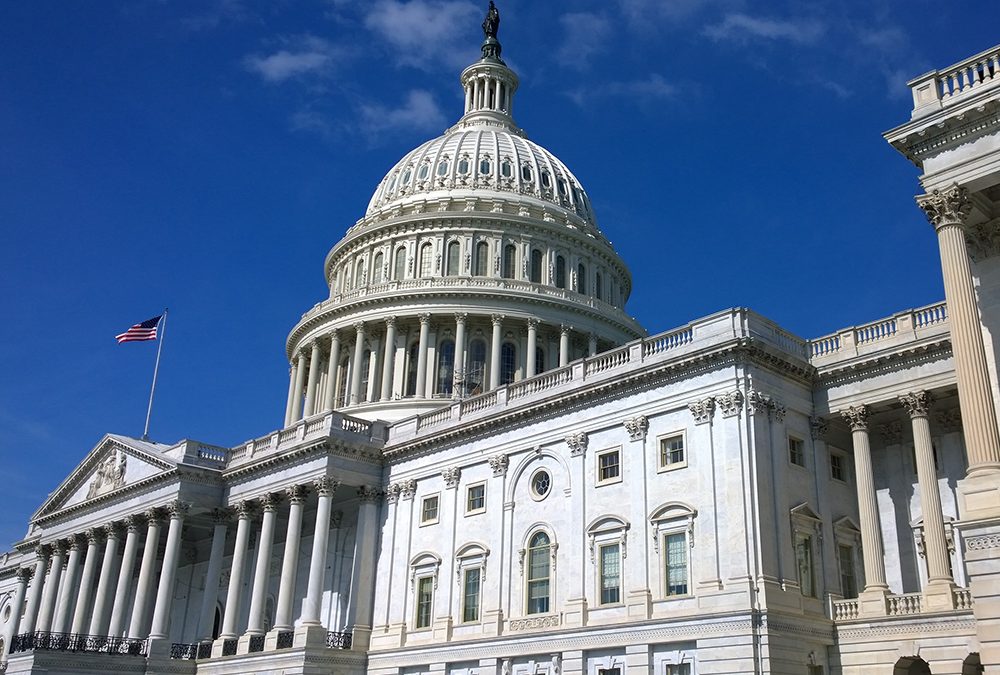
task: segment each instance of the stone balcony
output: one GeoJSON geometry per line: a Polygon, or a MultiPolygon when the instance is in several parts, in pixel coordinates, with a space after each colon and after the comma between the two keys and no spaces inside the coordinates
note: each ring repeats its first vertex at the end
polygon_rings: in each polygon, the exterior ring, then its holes
{"type": "Polygon", "coordinates": [[[1000,44],[942,70],[932,71],[908,82],[912,92],[914,105],[911,118],[922,117],[966,101],[979,95],[1000,86],[1000,44]]]}
{"type": "Polygon", "coordinates": [[[875,621],[882,618],[948,613],[971,613],[973,606],[973,598],[970,588],[955,588],[952,592],[952,610],[929,609],[925,606],[923,593],[888,594],[885,598],[884,612],[871,612],[871,604],[865,603],[866,612],[862,614],[862,603],[860,599],[837,599],[831,595],[829,599],[828,610],[829,618],[838,623],[857,621],[875,621]]]}

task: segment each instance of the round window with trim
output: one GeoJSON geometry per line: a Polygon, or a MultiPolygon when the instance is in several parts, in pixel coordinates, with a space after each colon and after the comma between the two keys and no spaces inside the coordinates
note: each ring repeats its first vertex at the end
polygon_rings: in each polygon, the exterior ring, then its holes
{"type": "Polygon", "coordinates": [[[546,470],[542,469],[537,471],[532,475],[530,483],[531,494],[534,499],[541,500],[547,497],[551,490],[552,484],[551,476],[546,470]]]}

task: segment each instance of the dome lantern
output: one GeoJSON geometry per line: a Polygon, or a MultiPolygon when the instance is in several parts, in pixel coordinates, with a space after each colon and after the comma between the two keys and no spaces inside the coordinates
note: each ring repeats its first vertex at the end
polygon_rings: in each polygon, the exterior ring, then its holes
{"type": "Polygon", "coordinates": [[[513,127],[512,108],[512,100],[519,83],[518,77],[500,58],[502,48],[497,36],[500,18],[494,3],[490,1],[490,6],[483,24],[484,40],[481,46],[482,56],[481,60],[467,67],[461,75],[460,80],[465,92],[465,113],[461,123],[479,121],[485,118],[513,127]]]}

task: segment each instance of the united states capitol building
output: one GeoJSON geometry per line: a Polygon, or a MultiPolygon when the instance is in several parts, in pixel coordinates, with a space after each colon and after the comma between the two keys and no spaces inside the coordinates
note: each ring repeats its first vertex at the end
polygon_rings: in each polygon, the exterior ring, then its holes
{"type": "Polygon", "coordinates": [[[626,312],[631,273],[601,230],[584,187],[567,167],[514,123],[518,77],[502,60],[495,13],[484,22],[483,57],[460,73],[466,109],[453,127],[404,156],[377,185],[364,214],[325,257],[329,295],[302,315],[286,341],[290,372],[283,427],[233,448],[192,440],[166,444],[111,434],[104,436],[31,517],[25,537],[0,556],[0,652],[6,673],[96,673],[464,675],[951,674],[1000,673],[1000,449],[998,369],[1000,314],[1000,46],[913,80],[911,117],[884,138],[919,170],[924,192],[915,199],[930,225],[910,236],[939,238],[945,301],[807,340],[746,308],[729,309],[651,336],[626,312]]]}

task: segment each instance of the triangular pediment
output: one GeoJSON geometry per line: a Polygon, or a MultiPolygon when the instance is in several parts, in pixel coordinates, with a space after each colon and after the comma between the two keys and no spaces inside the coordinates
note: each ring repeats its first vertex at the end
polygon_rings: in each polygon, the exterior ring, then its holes
{"type": "Polygon", "coordinates": [[[175,468],[176,462],[162,453],[170,446],[134,439],[124,436],[108,434],[92,449],[84,459],[47,499],[32,517],[33,521],[69,508],[100,500],[128,487],[148,480],[175,468]]]}
{"type": "Polygon", "coordinates": [[[822,521],[821,517],[814,511],[811,508],[808,504],[804,502],[790,509],[790,513],[793,518],[801,518],[816,521],[822,521]]]}

